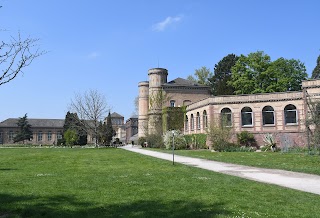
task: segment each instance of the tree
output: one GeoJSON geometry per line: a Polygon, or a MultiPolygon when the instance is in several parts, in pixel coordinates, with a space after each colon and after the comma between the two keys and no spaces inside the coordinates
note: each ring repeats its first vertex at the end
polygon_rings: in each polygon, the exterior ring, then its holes
{"type": "Polygon", "coordinates": [[[75,143],[76,142],[78,141],[78,135],[76,131],[71,129],[69,129],[65,132],[64,133],[64,138],[66,142],[66,145],[72,147],[75,143]]]}
{"type": "Polygon", "coordinates": [[[111,144],[109,143],[113,140],[112,139],[116,134],[116,133],[112,126],[112,123],[110,111],[109,111],[106,122],[105,130],[106,130],[105,134],[106,144],[111,144]]]}
{"type": "Polygon", "coordinates": [[[209,77],[209,81],[211,88],[211,93],[214,95],[230,95],[234,94],[234,89],[232,85],[228,84],[229,81],[231,81],[231,69],[235,64],[239,57],[234,54],[229,54],[226,56],[216,64],[215,65],[214,70],[214,74],[210,79],[209,77]]]}
{"type": "Polygon", "coordinates": [[[68,111],[65,118],[65,122],[63,128],[63,135],[66,131],[71,130],[72,130],[76,131],[78,138],[78,139],[75,143],[75,144],[80,145],[86,145],[87,143],[87,134],[84,126],[79,119],[77,113],[71,113],[68,111]]]}
{"type": "Polygon", "coordinates": [[[46,53],[45,51],[40,51],[39,47],[38,47],[37,43],[40,39],[35,39],[28,37],[24,39],[22,38],[19,32],[17,37],[11,36],[9,41],[6,42],[2,40],[0,44],[0,66],[1,70],[0,77],[0,85],[7,83],[14,79],[18,74],[23,72],[22,70],[28,66],[32,63],[34,59],[46,53]]]}
{"type": "Polygon", "coordinates": [[[95,141],[95,146],[97,146],[98,134],[98,130],[99,122],[104,119],[105,116],[108,109],[106,100],[105,96],[95,90],[90,90],[82,94],[76,94],[74,98],[71,102],[70,109],[74,112],[78,114],[79,118],[79,120],[84,127],[87,133],[91,132],[93,136],[95,141]]]}
{"type": "Polygon", "coordinates": [[[304,64],[298,60],[292,59],[288,60],[284,58],[280,58],[273,62],[271,62],[271,57],[261,51],[256,51],[258,52],[251,53],[247,56],[243,55],[240,56],[236,63],[231,69],[232,73],[231,80],[227,83],[235,88],[235,94],[248,94],[261,93],[274,92],[293,91],[297,91],[301,89],[301,81],[307,78],[306,70],[304,64]]]}
{"type": "Polygon", "coordinates": [[[31,126],[28,122],[27,118],[27,114],[25,114],[24,117],[19,118],[19,120],[17,124],[19,128],[19,131],[14,138],[14,143],[18,142],[23,141],[23,145],[25,140],[29,140],[29,141],[33,138],[33,134],[31,130],[31,126]]]}
{"type": "Polygon", "coordinates": [[[275,61],[271,63],[271,64],[265,73],[266,75],[264,79],[265,83],[264,89],[266,93],[274,92],[296,91],[301,90],[302,79],[303,80],[307,79],[306,69],[303,63],[298,60],[292,59],[286,59],[282,57],[275,61]]]}
{"type": "Polygon", "coordinates": [[[320,54],[317,59],[317,64],[312,73],[312,79],[319,79],[320,77],[320,54]]]}
{"type": "Polygon", "coordinates": [[[190,75],[186,78],[189,80],[196,83],[203,85],[209,85],[209,81],[208,79],[212,77],[212,73],[209,68],[203,67],[200,69],[196,69],[194,75],[195,76],[190,75]]]}

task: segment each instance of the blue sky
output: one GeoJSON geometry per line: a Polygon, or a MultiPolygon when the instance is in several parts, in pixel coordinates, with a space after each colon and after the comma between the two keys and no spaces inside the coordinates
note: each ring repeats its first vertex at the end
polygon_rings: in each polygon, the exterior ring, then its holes
{"type": "Polygon", "coordinates": [[[128,119],[134,111],[134,99],[138,94],[138,83],[147,79],[148,69],[160,66],[169,70],[168,81],[180,77],[185,78],[204,65],[212,70],[215,64],[228,54],[232,53],[239,55],[262,50],[274,60],[280,57],[298,59],[304,63],[310,76],[316,64],[316,60],[320,52],[320,30],[319,26],[320,16],[320,0],[270,0],[266,1],[250,0],[163,0],[159,1],[135,0],[0,0],[0,29],[7,30],[0,32],[1,40],[7,40],[10,35],[16,36],[19,31],[23,37],[40,38],[40,48],[49,52],[38,58],[14,80],[7,84],[0,86],[1,107],[0,112],[0,121],[15,117],[22,117],[26,112],[29,118],[64,118],[71,100],[75,94],[94,89],[105,95],[112,112],[116,112],[128,119]]]}

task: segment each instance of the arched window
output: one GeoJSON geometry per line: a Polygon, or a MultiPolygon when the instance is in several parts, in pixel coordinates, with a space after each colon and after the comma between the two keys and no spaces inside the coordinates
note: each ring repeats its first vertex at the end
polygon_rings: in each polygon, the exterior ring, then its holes
{"type": "Polygon", "coordinates": [[[188,120],[188,116],[186,114],[185,121],[185,131],[188,131],[188,127],[189,123],[188,120]]]}
{"type": "Polygon", "coordinates": [[[252,116],[253,114],[252,109],[249,107],[244,107],[241,111],[241,121],[242,126],[252,126],[253,124],[253,116],[252,116]]]}
{"type": "Polygon", "coordinates": [[[232,125],[232,114],[230,109],[228,108],[223,108],[221,111],[221,124],[222,126],[231,127],[232,125]]]}
{"type": "Polygon", "coordinates": [[[200,114],[201,113],[197,112],[196,123],[197,125],[197,129],[200,130],[200,114]]]}
{"type": "Polygon", "coordinates": [[[284,109],[285,120],[285,124],[295,124],[299,123],[297,121],[297,110],[295,106],[291,104],[287,105],[284,109]]]}
{"type": "Polygon", "coordinates": [[[194,129],[194,117],[192,113],[191,116],[191,128],[190,126],[192,132],[194,129]]]}
{"type": "Polygon", "coordinates": [[[203,113],[203,129],[207,128],[208,126],[208,119],[206,110],[204,110],[203,113]]]}
{"type": "Polygon", "coordinates": [[[170,107],[175,107],[175,100],[170,100],[170,107]]]}
{"type": "Polygon", "coordinates": [[[274,114],[274,110],[272,106],[265,106],[262,111],[263,121],[263,125],[274,125],[275,123],[274,114]]]}

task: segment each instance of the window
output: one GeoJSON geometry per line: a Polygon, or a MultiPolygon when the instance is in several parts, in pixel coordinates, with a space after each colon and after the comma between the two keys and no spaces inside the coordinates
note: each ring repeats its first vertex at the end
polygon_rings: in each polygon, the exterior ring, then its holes
{"type": "Polygon", "coordinates": [[[37,137],[37,141],[42,141],[42,131],[39,131],[37,137]]]}
{"type": "Polygon", "coordinates": [[[189,126],[188,120],[188,116],[186,116],[185,119],[185,131],[188,131],[188,124],[189,126]]]}
{"type": "Polygon", "coordinates": [[[9,134],[9,141],[13,141],[14,136],[14,132],[13,131],[9,131],[8,136],[9,134]]]}
{"type": "Polygon", "coordinates": [[[175,107],[175,101],[174,100],[170,100],[170,107],[175,107]]]}
{"type": "Polygon", "coordinates": [[[274,115],[274,111],[273,107],[269,106],[265,106],[262,111],[263,123],[263,125],[273,125],[275,124],[274,115]]]}
{"type": "Polygon", "coordinates": [[[57,139],[62,139],[62,135],[61,131],[58,131],[57,134],[57,139]]]}
{"type": "Polygon", "coordinates": [[[200,130],[200,114],[201,113],[197,112],[196,123],[197,125],[197,129],[200,130]]]}
{"type": "Polygon", "coordinates": [[[249,107],[244,107],[241,111],[241,116],[242,126],[253,126],[253,119],[251,118],[253,118],[252,114],[253,115],[252,109],[249,107]]]}
{"type": "Polygon", "coordinates": [[[47,136],[47,140],[50,141],[52,140],[52,135],[51,131],[48,131],[47,136]]]}
{"type": "Polygon", "coordinates": [[[232,114],[230,109],[228,108],[223,108],[221,111],[221,125],[227,127],[231,127],[232,125],[232,116],[231,116],[232,114]]]}
{"type": "Polygon", "coordinates": [[[297,121],[297,111],[295,106],[291,104],[287,105],[284,109],[285,120],[285,124],[295,124],[299,123],[297,121]]]}
{"type": "Polygon", "coordinates": [[[203,112],[203,127],[204,129],[208,127],[208,122],[207,113],[205,109],[203,112]]]}
{"type": "Polygon", "coordinates": [[[191,115],[191,131],[195,130],[194,129],[194,117],[192,113],[191,115]]]}

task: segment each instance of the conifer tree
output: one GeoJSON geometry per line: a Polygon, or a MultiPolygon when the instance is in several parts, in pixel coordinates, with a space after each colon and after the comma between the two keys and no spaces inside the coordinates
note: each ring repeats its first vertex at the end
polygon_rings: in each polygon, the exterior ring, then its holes
{"type": "Polygon", "coordinates": [[[19,128],[19,131],[14,138],[14,143],[22,141],[24,145],[24,142],[25,140],[29,140],[29,141],[33,138],[33,134],[31,130],[31,126],[28,122],[27,118],[27,114],[25,114],[24,117],[20,117],[18,122],[17,124],[19,128]]]}
{"type": "Polygon", "coordinates": [[[107,118],[106,125],[106,143],[109,144],[110,144],[110,143],[112,140],[113,136],[117,135],[116,134],[116,133],[113,128],[112,125],[111,115],[109,111],[107,118]]]}

